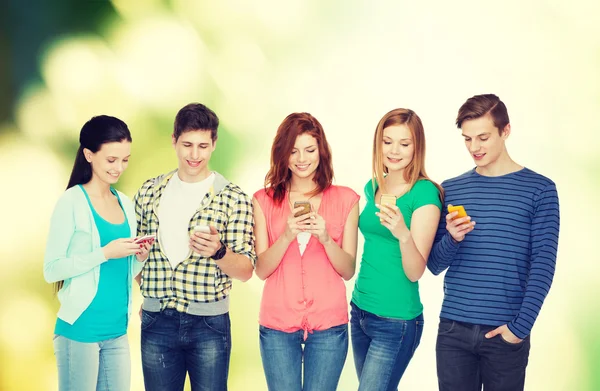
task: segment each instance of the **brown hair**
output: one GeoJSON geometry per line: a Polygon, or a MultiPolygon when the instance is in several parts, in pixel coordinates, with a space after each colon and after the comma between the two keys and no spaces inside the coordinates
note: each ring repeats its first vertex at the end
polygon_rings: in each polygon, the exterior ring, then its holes
{"type": "Polygon", "coordinates": [[[190,103],[179,110],[175,118],[173,136],[177,141],[182,133],[190,131],[211,131],[211,137],[213,144],[217,139],[217,131],[219,124],[219,120],[216,114],[210,109],[204,105],[199,103],[190,103]]]}
{"type": "Polygon", "coordinates": [[[313,180],[318,187],[310,194],[314,195],[324,191],[332,184],[333,176],[333,172],[331,150],[327,141],[322,127],[318,120],[309,113],[292,113],[286,117],[279,127],[274,139],[271,152],[271,162],[269,171],[266,176],[264,185],[267,192],[273,199],[276,204],[281,204],[285,198],[285,194],[288,189],[292,174],[288,167],[289,165],[289,159],[293,150],[297,137],[305,133],[314,137],[317,142],[319,154],[319,164],[316,170],[313,180]]]}
{"type": "Polygon", "coordinates": [[[457,128],[461,128],[464,121],[475,119],[482,117],[489,113],[493,120],[494,125],[498,130],[500,134],[509,123],[509,118],[506,106],[499,98],[499,97],[493,94],[484,94],[482,95],[477,95],[470,98],[460,107],[456,121],[457,128]]]}
{"type": "Polygon", "coordinates": [[[376,128],[373,145],[373,188],[375,191],[375,181],[384,194],[386,191],[384,180],[384,176],[388,171],[383,162],[383,154],[382,150],[383,138],[383,132],[385,128],[396,125],[405,125],[409,128],[414,142],[415,148],[414,154],[412,160],[404,170],[404,178],[409,184],[408,192],[419,179],[426,179],[430,181],[437,187],[440,192],[440,198],[443,199],[443,189],[435,182],[428,177],[425,170],[425,157],[426,145],[424,133],[424,128],[420,119],[414,111],[407,109],[398,108],[390,111],[381,118],[376,128]]]}

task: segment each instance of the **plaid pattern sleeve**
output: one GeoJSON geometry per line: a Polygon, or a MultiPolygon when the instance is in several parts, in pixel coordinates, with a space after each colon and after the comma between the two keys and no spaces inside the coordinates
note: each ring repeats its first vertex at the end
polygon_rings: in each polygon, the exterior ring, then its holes
{"type": "MultiPolygon", "coordinates": [[[[181,312],[187,312],[190,302],[208,303],[224,300],[229,295],[232,285],[232,279],[221,271],[213,259],[191,252],[189,257],[173,269],[161,248],[157,214],[160,197],[172,174],[147,181],[135,196],[136,212],[139,227],[138,232],[142,234],[155,234],[159,239],[154,243],[142,273],[142,283],[141,290],[144,297],[159,299],[161,303],[161,308],[174,308],[181,312]]],[[[229,183],[216,194],[212,188],[202,201],[198,210],[192,218],[188,228],[190,232],[196,225],[212,225],[220,232],[223,243],[236,253],[246,255],[253,264],[257,261],[254,249],[252,204],[249,198],[237,185],[229,183]]]]}
{"type": "Polygon", "coordinates": [[[133,201],[135,209],[135,213],[137,222],[137,236],[143,236],[147,234],[148,230],[148,218],[144,211],[144,203],[147,203],[151,197],[147,194],[151,187],[153,180],[147,180],[142,186],[134,196],[133,201]]]}
{"type": "Polygon", "coordinates": [[[257,257],[255,253],[254,245],[253,226],[253,210],[250,197],[244,193],[238,188],[239,192],[236,200],[232,204],[229,215],[228,222],[222,241],[234,252],[246,256],[252,262],[253,266],[256,264],[257,257]]]}

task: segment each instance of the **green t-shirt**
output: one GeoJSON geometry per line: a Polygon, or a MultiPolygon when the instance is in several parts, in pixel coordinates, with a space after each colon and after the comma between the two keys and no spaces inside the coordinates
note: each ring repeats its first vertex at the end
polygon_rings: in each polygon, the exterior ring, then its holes
{"type": "MultiPolygon", "coordinates": [[[[379,210],[375,205],[372,182],[370,180],[365,187],[365,192],[367,203],[359,218],[359,228],[364,237],[364,248],[359,273],[352,296],[352,301],[361,309],[375,314],[379,316],[407,320],[413,319],[423,312],[423,306],[420,300],[418,282],[411,282],[405,275],[402,264],[402,257],[398,241],[387,228],[382,225],[375,213],[379,210]]],[[[410,191],[397,199],[396,203],[404,217],[407,228],[411,227],[412,214],[419,208],[426,205],[432,204],[442,209],[438,188],[430,180],[418,180],[410,191]]]]}

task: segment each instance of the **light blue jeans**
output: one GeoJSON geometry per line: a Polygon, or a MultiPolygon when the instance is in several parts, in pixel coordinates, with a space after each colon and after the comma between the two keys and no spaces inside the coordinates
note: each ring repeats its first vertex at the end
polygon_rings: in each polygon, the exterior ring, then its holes
{"type": "Polygon", "coordinates": [[[288,333],[260,326],[260,350],[265,374],[269,391],[335,391],[346,359],[348,348],[348,324],[344,324],[320,331],[313,331],[304,342],[303,338],[304,330],[288,333]]]}
{"type": "Polygon", "coordinates": [[[58,367],[59,391],[126,391],[130,389],[131,367],[129,345],[127,335],[111,339],[93,343],[78,342],[59,335],[54,335],[54,351],[58,367]]]}
{"type": "MultiPolygon", "coordinates": [[[[402,376],[420,342],[424,324],[422,314],[411,320],[405,320],[380,317],[372,313],[360,309],[355,303],[351,302],[351,339],[355,366],[359,381],[359,391],[396,391],[402,376]]],[[[461,387],[455,390],[463,390],[461,387]]]]}

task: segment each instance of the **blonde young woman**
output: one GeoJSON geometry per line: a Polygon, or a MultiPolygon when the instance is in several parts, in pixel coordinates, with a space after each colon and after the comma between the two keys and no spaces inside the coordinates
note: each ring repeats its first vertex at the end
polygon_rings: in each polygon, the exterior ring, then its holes
{"type": "Polygon", "coordinates": [[[395,109],[383,116],[376,128],[373,147],[373,178],[365,185],[366,205],[359,218],[359,228],[365,239],[363,255],[351,302],[351,337],[356,371],[359,379],[359,391],[396,390],[401,378],[419,343],[423,329],[423,308],[419,295],[418,281],[423,274],[439,220],[441,204],[439,186],[428,178],[424,168],[425,150],[424,130],[420,118],[410,109],[395,109]]]}

